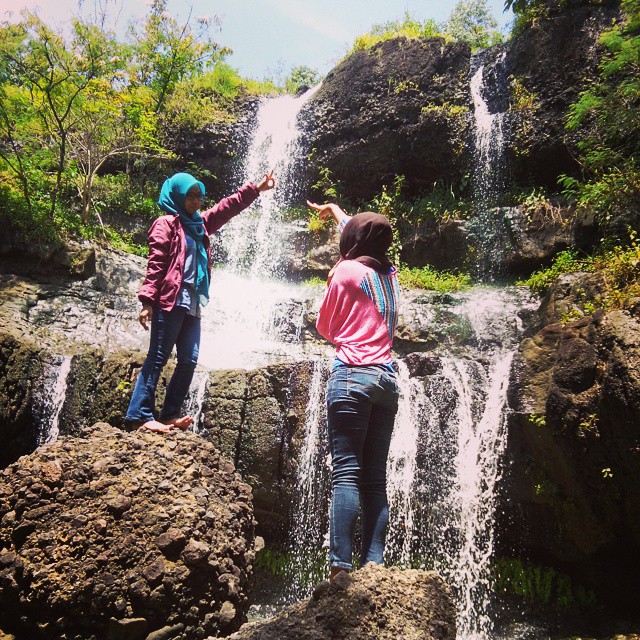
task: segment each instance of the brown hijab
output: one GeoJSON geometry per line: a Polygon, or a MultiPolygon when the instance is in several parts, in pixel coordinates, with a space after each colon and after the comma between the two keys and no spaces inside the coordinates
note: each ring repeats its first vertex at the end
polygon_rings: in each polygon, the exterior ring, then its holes
{"type": "Polygon", "coordinates": [[[393,265],[386,254],[391,245],[392,239],[392,230],[389,220],[383,215],[372,212],[363,212],[352,217],[345,226],[342,232],[340,240],[340,253],[343,260],[356,260],[374,269],[382,274],[386,274],[393,265]]]}

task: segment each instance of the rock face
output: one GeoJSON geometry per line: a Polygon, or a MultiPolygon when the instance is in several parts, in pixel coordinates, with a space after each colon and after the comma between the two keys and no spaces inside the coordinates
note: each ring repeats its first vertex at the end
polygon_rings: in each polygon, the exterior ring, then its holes
{"type": "Polygon", "coordinates": [[[515,119],[513,137],[509,146],[510,163],[514,179],[520,183],[545,185],[552,189],[557,189],[556,178],[563,173],[574,174],[578,169],[575,158],[575,139],[563,127],[570,105],[575,101],[590,79],[596,77],[601,50],[598,44],[599,34],[611,24],[617,13],[614,2],[605,2],[603,6],[591,6],[551,11],[550,17],[541,19],[512,38],[507,50],[506,63],[513,79],[511,109],[515,119]]]}
{"type": "Polygon", "coordinates": [[[206,430],[205,435],[225,456],[232,460],[244,478],[253,487],[255,508],[260,534],[273,539],[285,539],[290,524],[289,519],[296,501],[296,475],[298,455],[303,443],[311,365],[310,361],[294,364],[275,365],[251,371],[239,370],[210,372],[203,407],[203,423],[206,430]]]}
{"type": "Polygon", "coordinates": [[[339,574],[332,583],[324,582],[317,586],[311,599],[287,607],[274,618],[265,622],[245,625],[239,632],[230,636],[230,640],[323,640],[330,638],[337,640],[396,640],[400,638],[407,640],[454,640],[456,633],[455,610],[448,587],[436,573],[417,570],[401,570],[395,567],[388,569],[372,563],[352,574],[339,574]]]}
{"type": "Polygon", "coordinates": [[[166,627],[174,627],[173,639],[202,638],[238,629],[248,606],[247,589],[253,557],[253,522],[250,487],[242,482],[230,462],[224,460],[212,446],[191,434],[175,433],[167,437],[149,433],[128,434],[100,422],[81,434],[43,447],[4,470],[0,478],[0,616],[2,628],[25,638],[121,638],[134,640],[166,627]]]}
{"type": "Polygon", "coordinates": [[[29,453],[37,446],[37,432],[34,426],[32,409],[34,404],[34,381],[42,375],[43,364],[39,357],[39,351],[34,345],[20,341],[9,335],[0,336],[0,437],[3,443],[0,453],[0,467],[4,467],[22,455],[29,453]]]}
{"type": "Polygon", "coordinates": [[[510,506],[501,527],[510,538],[520,536],[532,556],[554,558],[592,587],[602,601],[621,607],[630,606],[640,598],[635,568],[640,561],[640,536],[636,524],[640,516],[640,492],[637,481],[640,458],[640,318],[637,305],[627,311],[599,312],[569,323],[558,322],[557,312],[570,312],[576,291],[596,287],[591,275],[575,276],[562,282],[549,293],[542,310],[544,326],[521,344],[517,380],[512,388],[511,401],[515,411],[510,420],[510,471],[507,481],[510,506]]]}
{"type": "Polygon", "coordinates": [[[307,124],[308,146],[313,152],[313,162],[330,170],[333,178],[341,183],[340,193],[354,199],[369,199],[396,175],[405,175],[408,192],[413,194],[430,190],[437,180],[457,183],[464,172],[463,152],[467,137],[469,47],[465,44],[447,44],[440,38],[413,40],[399,38],[379,43],[370,49],[355,52],[331,71],[318,92],[310,101],[303,119],[307,124]]]}

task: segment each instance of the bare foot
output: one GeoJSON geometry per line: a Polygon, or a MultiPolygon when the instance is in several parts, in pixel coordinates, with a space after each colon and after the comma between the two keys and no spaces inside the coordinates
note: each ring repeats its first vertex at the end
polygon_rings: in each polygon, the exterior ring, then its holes
{"type": "Polygon", "coordinates": [[[194,421],[193,417],[188,415],[170,420],[164,422],[164,424],[179,428],[183,431],[185,431],[192,425],[194,421]]]}
{"type": "Polygon", "coordinates": [[[151,420],[143,424],[139,427],[139,430],[147,430],[158,433],[169,433],[173,430],[174,426],[170,424],[164,424],[159,422],[155,420],[151,420]]]}

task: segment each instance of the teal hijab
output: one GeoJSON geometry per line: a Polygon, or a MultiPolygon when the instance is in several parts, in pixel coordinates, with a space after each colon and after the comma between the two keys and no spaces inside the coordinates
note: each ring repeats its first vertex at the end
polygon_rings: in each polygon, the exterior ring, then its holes
{"type": "Polygon", "coordinates": [[[183,229],[196,243],[196,275],[195,288],[199,304],[203,307],[209,302],[209,284],[208,259],[204,242],[205,232],[203,220],[198,211],[191,217],[184,208],[186,194],[194,185],[198,185],[203,196],[206,192],[204,184],[187,173],[177,173],[164,182],[158,202],[161,209],[169,214],[178,215],[183,229]]]}

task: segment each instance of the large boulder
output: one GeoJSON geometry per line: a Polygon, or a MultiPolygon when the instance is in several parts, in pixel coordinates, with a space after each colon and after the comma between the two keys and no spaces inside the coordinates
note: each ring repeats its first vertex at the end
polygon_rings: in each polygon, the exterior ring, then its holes
{"type": "Polygon", "coordinates": [[[576,301],[595,288],[594,275],[584,274],[566,278],[550,291],[542,308],[543,327],[522,342],[510,391],[512,411],[509,423],[509,471],[504,488],[509,498],[501,527],[512,549],[523,544],[529,556],[558,563],[594,590],[601,602],[630,611],[640,597],[635,568],[640,560],[640,533],[636,525],[640,516],[640,494],[637,481],[640,465],[640,317],[638,305],[627,310],[593,313],[570,323],[566,319],[576,301]],[[559,322],[558,313],[566,317],[559,322]]]}
{"type": "Polygon", "coordinates": [[[311,598],[287,607],[272,619],[243,626],[240,631],[230,636],[230,640],[321,640],[329,638],[336,640],[395,640],[399,638],[406,640],[453,640],[456,635],[455,609],[448,586],[436,573],[419,570],[402,570],[396,567],[387,568],[371,563],[352,574],[340,573],[333,581],[320,583],[311,598]]]}
{"type": "Polygon", "coordinates": [[[253,523],[250,487],[241,481],[232,464],[220,456],[213,446],[192,434],[179,432],[165,436],[144,432],[126,433],[100,422],[80,435],[44,446],[5,469],[0,477],[0,618],[2,628],[27,638],[119,638],[135,640],[167,627],[173,628],[172,638],[194,639],[238,629],[248,608],[247,589],[254,554],[253,523]]]}
{"type": "Polygon", "coordinates": [[[430,190],[438,180],[446,180],[447,184],[457,183],[465,172],[464,149],[467,138],[469,104],[468,77],[470,51],[465,43],[445,43],[442,38],[416,39],[398,38],[382,42],[369,49],[354,52],[331,71],[316,94],[310,101],[303,116],[309,151],[313,150],[312,161],[317,167],[328,167],[333,179],[339,182],[341,193],[353,199],[369,199],[396,175],[405,175],[407,193],[414,194],[430,190]]]}

